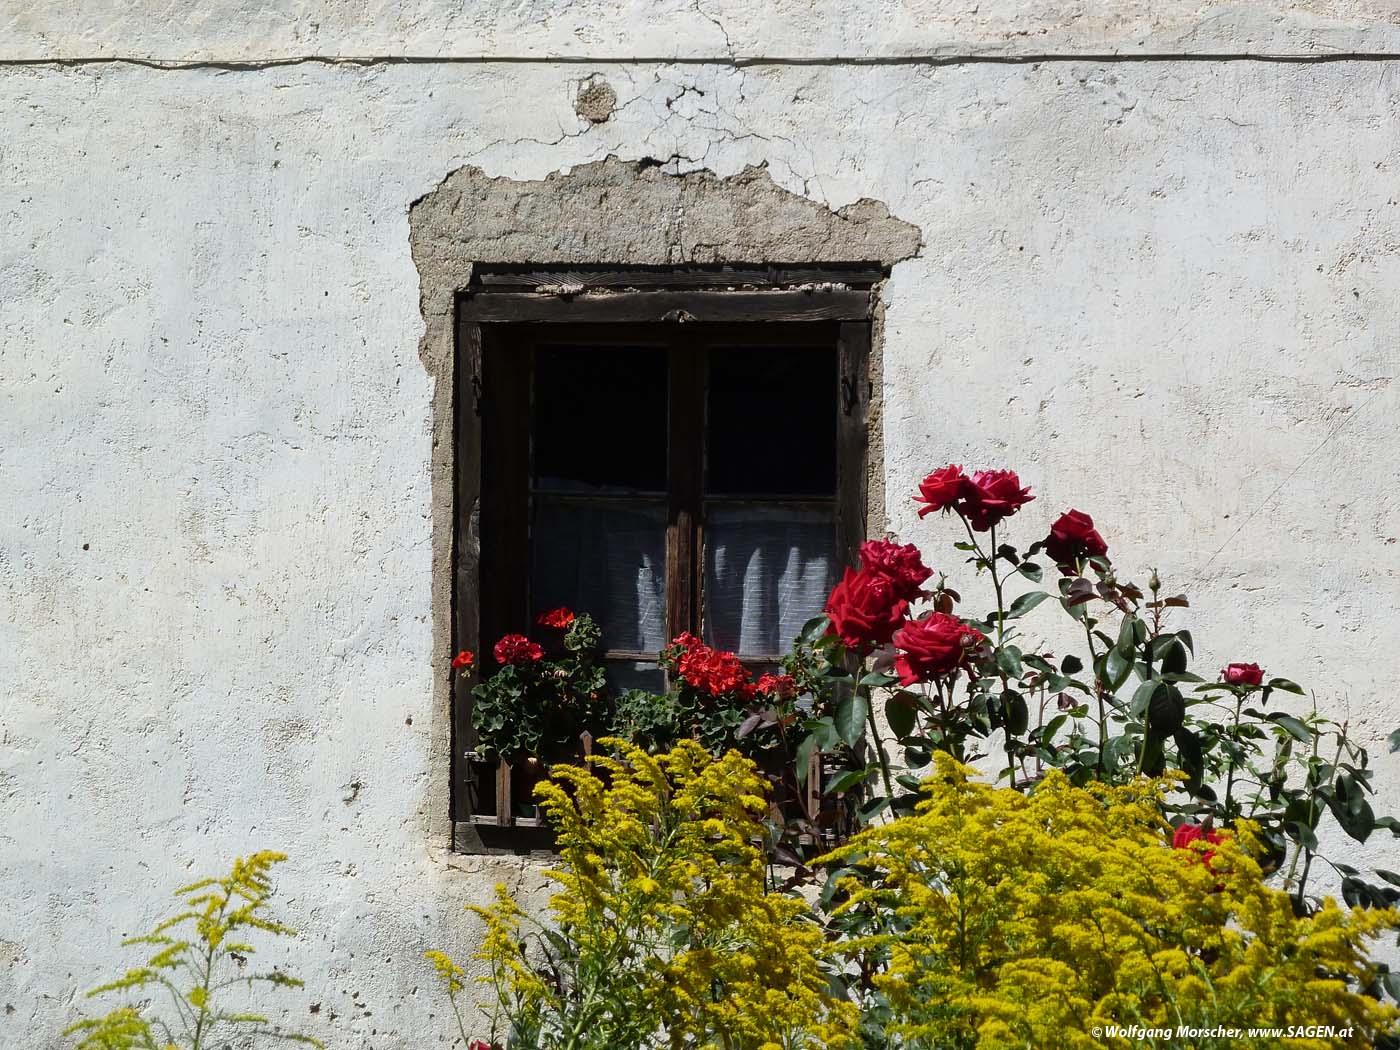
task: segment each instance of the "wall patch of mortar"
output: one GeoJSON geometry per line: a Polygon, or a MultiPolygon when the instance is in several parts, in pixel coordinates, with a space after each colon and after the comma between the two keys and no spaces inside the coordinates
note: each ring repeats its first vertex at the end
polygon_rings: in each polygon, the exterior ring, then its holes
{"type": "Polygon", "coordinates": [[[617,106],[618,96],[610,84],[600,76],[595,75],[582,83],[575,100],[575,111],[578,116],[592,124],[601,124],[611,117],[617,106]]]}
{"type": "MultiPolygon", "coordinates": [[[[918,227],[892,216],[884,203],[864,198],[836,211],[775,184],[765,167],[750,167],[724,179],[705,169],[676,175],[648,160],[632,162],[610,157],[533,181],[493,177],[474,165],[454,170],[434,190],[410,204],[410,247],[420,281],[420,307],[425,325],[419,356],[434,381],[432,409],[432,580],[433,652],[442,659],[434,680],[429,824],[435,845],[450,842],[451,682],[446,670],[452,638],[453,597],[454,477],[460,452],[469,471],[479,449],[454,448],[455,303],[458,292],[469,285],[474,267],[523,264],[648,266],[878,263],[888,268],[915,255],[922,244],[918,227]]],[[[870,434],[870,528],[883,529],[882,438],[877,425],[870,434]]],[[[877,310],[872,336],[872,420],[879,420],[881,311],[877,310]]],[[[458,551],[469,586],[478,550],[458,551]]],[[[475,503],[460,512],[475,515],[475,503]]]]}

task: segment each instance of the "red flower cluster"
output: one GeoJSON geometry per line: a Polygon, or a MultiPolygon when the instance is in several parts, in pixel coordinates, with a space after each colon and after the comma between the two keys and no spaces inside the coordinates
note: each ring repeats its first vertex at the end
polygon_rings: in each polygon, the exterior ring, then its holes
{"type": "Polygon", "coordinates": [[[913,601],[923,596],[922,584],[932,575],[932,570],[923,564],[919,549],[913,544],[901,545],[883,539],[864,542],[860,548],[861,563],[866,570],[886,578],[890,582],[895,597],[913,601]]]}
{"type": "Polygon", "coordinates": [[[969,665],[977,649],[986,639],[983,634],[954,616],[935,611],[917,620],[907,621],[893,636],[893,644],[898,651],[894,666],[903,686],[926,681],[932,677],[951,674],[969,665]]]}
{"type": "Polygon", "coordinates": [[[451,663],[452,670],[468,670],[474,666],[475,662],[475,655],[472,651],[463,649],[453,659],[451,663]]]}
{"type": "Polygon", "coordinates": [[[1043,548],[1065,575],[1073,575],[1079,560],[1086,557],[1103,556],[1107,554],[1107,546],[1100,534],[1095,530],[1092,518],[1087,514],[1071,509],[1056,520],[1043,544],[1043,548]]]}
{"type": "Polygon", "coordinates": [[[1261,686],[1264,672],[1257,663],[1238,663],[1230,663],[1221,673],[1223,681],[1232,685],[1261,686]]]}
{"type": "Polygon", "coordinates": [[[536,621],[538,625],[559,629],[565,629],[572,625],[576,618],[575,613],[566,607],[560,607],[540,614],[536,621]]]}
{"type": "MultiPolygon", "coordinates": [[[[1206,831],[1201,825],[1184,824],[1175,829],[1172,839],[1172,847],[1176,849],[1190,849],[1192,843],[1202,839],[1211,844],[1220,844],[1225,837],[1220,831],[1214,830],[1206,831]]],[[[1201,861],[1207,864],[1214,855],[1214,851],[1208,849],[1201,852],[1201,861]]]]}
{"type": "Polygon", "coordinates": [[[677,662],[677,671],[686,684],[715,696],[736,693],[747,696],[752,690],[749,673],[733,653],[712,648],[686,631],[671,644],[682,646],[682,651],[677,662]]]}
{"type": "Polygon", "coordinates": [[[497,642],[493,650],[494,658],[498,664],[520,664],[536,662],[543,658],[544,652],[540,645],[519,634],[508,634],[497,642]]]}
{"type": "Polygon", "coordinates": [[[797,691],[797,685],[795,680],[791,675],[766,673],[759,678],[754,689],[755,694],[774,697],[784,700],[789,700],[795,698],[797,691]]]}
{"type": "Polygon", "coordinates": [[[846,646],[860,653],[866,653],[876,646],[888,644],[905,617],[909,606],[908,600],[900,597],[889,578],[868,568],[863,568],[858,572],[848,569],[829,597],[825,610],[831,621],[829,632],[835,634],[846,646]]]}
{"type": "Polygon", "coordinates": [[[961,466],[951,464],[926,477],[920,485],[915,501],[924,504],[919,511],[921,517],[931,512],[953,509],[964,516],[974,531],[986,531],[1035,498],[1026,487],[1022,487],[1016,472],[1007,470],[978,471],[969,478],[963,472],[961,466]]]}
{"type": "Polygon", "coordinates": [[[492,1045],[486,1041],[481,1039],[473,1039],[468,1045],[467,1050],[493,1050],[492,1045]]]}

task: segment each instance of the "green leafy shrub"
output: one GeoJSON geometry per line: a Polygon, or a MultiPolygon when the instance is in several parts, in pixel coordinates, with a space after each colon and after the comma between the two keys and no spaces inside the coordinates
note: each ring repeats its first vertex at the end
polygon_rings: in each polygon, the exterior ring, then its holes
{"type": "MultiPolygon", "coordinates": [[[[507,635],[497,642],[493,652],[499,670],[474,688],[471,717],[479,752],[514,758],[528,755],[548,760],[576,755],[581,734],[586,731],[596,736],[606,731],[610,719],[605,688],[605,672],[597,656],[602,634],[590,616],[560,609],[541,615],[539,624],[551,632],[549,649],[521,635],[507,635]]],[[[473,654],[463,653],[453,662],[468,672],[475,662],[473,654]]]]}
{"type": "MultiPolygon", "coordinates": [[[[686,740],[659,757],[612,739],[621,757],[595,756],[590,761],[603,772],[563,765],[536,792],[558,835],[560,866],[549,875],[558,885],[544,925],[531,921],[501,885],[491,908],[470,908],[485,921],[487,935],[474,958],[487,964],[495,1004],[490,1016],[491,1042],[536,1050],[626,1050],[643,1047],[688,1047],[718,1050],[818,1050],[854,1046],[855,1012],[850,1003],[831,997],[821,962],[825,948],[822,933],[803,898],[767,889],[764,856],[755,842],[763,836],[764,782],[752,762],[733,751],[717,760],[696,742],[686,740]]],[[[463,972],[439,952],[430,955],[455,1007],[463,972]]]]}
{"type": "Polygon", "coordinates": [[[260,986],[301,987],[302,981],[279,970],[245,971],[248,959],[257,949],[246,939],[258,932],[271,936],[295,936],[295,931],[266,915],[273,889],[269,873],[274,864],[286,859],[282,853],[262,852],[236,860],[227,876],[198,881],[174,891],[183,902],[179,911],[146,934],[122,943],[156,949],[146,962],[118,979],[90,991],[89,997],[112,992],[149,993],[164,989],[171,1009],[160,1015],[140,1006],[122,1006],[100,1017],[78,1021],[64,1033],[80,1036],[76,1050],[221,1050],[229,1045],[254,1046],[270,1040],[322,1045],[308,1036],[284,1031],[258,1013],[233,1010],[223,1004],[229,990],[240,985],[251,991],[260,986]]]}
{"type": "MultiPolygon", "coordinates": [[[[1373,937],[1400,928],[1400,915],[1390,909],[1341,909],[1329,898],[1310,914],[1296,915],[1290,895],[1266,886],[1254,827],[1175,836],[1162,815],[1164,783],[1151,780],[1079,788],[1057,770],[1028,792],[974,782],[970,770],[942,753],[913,813],[867,828],[820,862],[828,875],[818,904],[768,888],[758,847],[765,782],[751,760],[732,751],[717,759],[691,740],[653,759],[634,747],[595,762],[606,776],[566,766],[536,791],[559,831],[561,860],[547,922],[536,924],[500,886],[495,905],[473,909],[487,925],[480,952],[493,995],[488,1038],[471,1038],[458,1013],[462,1039],[474,1050],[507,1046],[533,1050],[795,1050],[855,1046],[926,1050],[1124,1050],[1130,1047],[1361,1048],[1392,1038],[1400,1011],[1367,993],[1379,970],[1367,958],[1373,937]],[[1259,1026],[1308,1028],[1307,1035],[1246,1034],[1259,1026]]],[[[429,953],[456,1009],[465,973],[441,953],[429,953]]]]}
{"type": "Polygon", "coordinates": [[[1312,915],[1296,916],[1290,896],[1267,886],[1257,861],[1260,840],[1247,822],[1231,833],[1176,837],[1182,848],[1169,846],[1170,827],[1161,816],[1163,784],[1148,781],[1077,788],[1055,770],[1029,793],[974,782],[971,770],[940,754],[914,814],[866,829],[825,859],[838,867],[827,890],[838,899],[831,921],[841,949],[859,961],[844,978],[864,1010],[871,1042],[922,1050],[990,1050],[1122,1047],[1267,1048],[1285,1043],[1280,1035],[1249,1037],[1241,1033],[1253,1027],[1330,1026],[1338,1033],[1286,1041],[1297,1048],[1368,1047],[1393,1030],[1400,1011],[1364,993],[1378,973],[1367,957],[1372,937],[1400,928],[1400,914],[1388,909],[1341,909],[1329,898],[1312,915]],[[1109,1037],[1110,1026],[1134,1026],[1150,1034],[1109,1037]],[[1239,1028],[1241,1035],[1201,1034],[1223,1028],[1239,1028]],[[1182,1038],[1179,1027],[1201,1031],[1182,1038]]]}

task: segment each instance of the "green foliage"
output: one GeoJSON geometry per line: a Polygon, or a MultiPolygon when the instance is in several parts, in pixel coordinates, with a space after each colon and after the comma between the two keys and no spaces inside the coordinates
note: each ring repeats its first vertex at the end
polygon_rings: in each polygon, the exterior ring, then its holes
{"type": "Polygon", "coordinates": [[[260,986],[300,987],[303,982],[279,970],[244,972],[249,958],[257,949],[246,939],[258,932],[271,936],[295,936],[295,931],[267,916],[268,903],[273,891],[269,870],[286,857],[280,853],[262,852],[236,860],[228,876],[201,880],[174,891],[181,904],[179,911],[145,934],[122,943],[155,949],[144,964],[88,993],[90,997],[112,992],[138,993],[143,1000],[163,988],[173,1009],[164,1015],[149,1012],[145,1007],[122,1006],[100,1017],[80,1020],[64,1033],[80,1036],[76,1050],[215,1050],[236,1041],[242,1047],[272,1040],[321,1045],[310,1037],[281,1030],[261,1014],[231,1010],[224,1003],[229,989],[242,985],[251,992],[260,986]]]}
{"type": "Polygon", "coordinates": [[[500,885],[493,905],[469,908],[486,923],[478,960],[492,994],[485,1039],[474,1038],[458,1009],[467,974],[440,951],[428,954],[453,1006],[465,1045],[546,1050],[816,1050],[824,1047],[921,1050],[1120,1050],[1131,1045],[1266,1049],[1281,1043],[1278,1037],[1111,1037],[1109,1024],[1155,1029],[1322,1025],[1350,1032],[1289,1040],[1304,1050],[1370,1046],[1392,1037],[1400,1011],[1369,993],[1383,974],[1367,957],[1373,938],[1400,928],[1394,909],[1344,909],[1327,899],[1311,914],[1296,915],[1290,896],[1266,886],[1255,828],[1248,823],[1177,849],[1161,810],[1167,784],[1140,778],[1123,785],[1076,786],[1058,770],[1028,791],[976,783],[970,769],[939,753],[913,813],[868,828],[818,862],[826,877],[816,902],[769,887],[760,848],[766,782],[753,762],[733,751],[717,759],[692,740],[656,758],[612,740],[622,755],[594,761],[601,773],[565,766],[537,792],[559,835],[560,863],[546,921],[537,924],[500,885]]]}
{"type": "Polygon", "coordinates": [[[612,727],[613,735],[653,753],[669,750],[682,738],[681,715],[673,696],[666,694],[658,695],[634,688],[623,693],[615,700],[612,727]]]}
{"type": "MultiPolygon", "coordinates": [[[[549,874],[558,886],[546,925],[532,922],[501,885],[493,906],[470,908],[485,922],[486,934],[475,959],[487,965],[495,1002],[490,1014],[491,1042],[540,1050],[631,1050],[667,1047],[719,1050],[820,1050],[853,1046],[854,1008],[828,993],[823,935],[802,898],[766,889],[764,855],[754,843],[763,836],[764,782],[753,763],[733,751],[717,759],[693,741],[683,741],[667,754],[655,757],[613,739],[620,757],[594,756],[602,775],[569,765],[555,769],[555,781],[539,785],[536,792],[558,833],[560,867],[549,874]]],[[[430,954],[454,1006],[464,973],[440,953],[430,954]]]]}
{"type": "MultiPolygon", "coordinates": [[[[1317,830],[1328,820],[1360,843],[1379,830],[1400,837],[1400,819],[1374,813],[1369,755],[1343,725],[1308,712],[1281,710],[1279,701],[1304,690],[1287,678],[1262,676],[1257,681],[1208,681],[1190,670],[1196,644],[1190,631],[1172,622],[1189,604],[1185,595],[1165,593],[1155,570],[1145,587],[1120,579],[1107,552],[1061,562],[1058,586],[1014,591],[1015,586],[1041,585],[1046,573],[1033,560],[1052,540],[1034,542],[1024,554],[998,536],[998,526],[976,533],[958,508],[950,509],[965,538],[953,544],[978,578],[989,582],[994,605],[983,614],[963,614],[960,621],[986,638],[962,668],[904,684],[891,670],[897,650],[879,646],[862,661],[827,630],[824,621],[807,633],[809,686],[824,707],[837,711],[837,735],[848,743],[857,718],[839,716],[848,695],[866,695],[871,708],[884,707],[903,765],[919,769],[940,751],[961,762],[999,757],[1001,781],[1025,791],[1058,768],[1075,784],[1123,784],[1176,769],[1185,775],[1163,804],[1173,820],[1223,827],[1243,817],[1259,827],[1268,870],[1281,870],[1299,910],[1319,906],[1307,887],[1316,860],[1340,874],[1346,901],[1380,908],[1400,902],[1400,884],[1319,854],[1317,830]],[[1083,642],[1078,652],[1040,653],[1029,633],[1045,611],[1068,616],[1083,642]]],[[[855,811],[868,822],[887,810],[910,812],[918,780],[897,774],[899,764],[870,724],[868,734],[889,801],[872,800],[855,811]]],[[[942,578],[908,616],[952,612],[964,598],[942,578]]],[[[830,781],[858,793],[877,781],[855,763],[848,777],[830,781]]],[[[808,722],[805,748],[828,746],[829,726],[808,722]]]]}
{"type": "Polygon", "coordinates": [[[1166,842],[1171,829],[1161,817],[1162,785],[1144,780],[1079,789],[1054,771],[1028,793],[974,782],[971,770],[940,754],[914,814],[864,831],[824,860],[836,867],[828,896],[838,898],[829,920],[842,954],[855,961],[841,977],[864,1010],[867,1043],[922,1050],[1087,1050],[1128,1045],[1267,1048],[1282,1044],[1280,1037],[1175,1037],[1177,1025],[1200,1029],[1330,1025],[1351,1035],[1287,1040],[1296,1047],[1368,1047],[1394,1031],[1400,1011],[1364,993],[1378,974],[1366,955],[1374,936],[1400,928],[1395,910],[1341,910],[1329,899],[1312,915],[1297,916],[1288,895],[1265,885],[1254,828],[1246,822],[1217,841],[1174,850],[1166,842]],[[1109,1038],[1103,1032],[1110,1024],[1173,1030],[1170,1037],[1109,1038]]]}
{"type": "Polygon", "coordinates": [[[607,707],[605,671],[597,656],[602,634],[593,620],[585,614],[577,615],[563,634],[561,651],[537,660],[506,664],[472,690],[473,700],[471,716],[481,752],[514,758],[525,754],[549,760],[578,753],[580,735],[586,731],[596,736],[605,731],[611,718],[607,707]]]}

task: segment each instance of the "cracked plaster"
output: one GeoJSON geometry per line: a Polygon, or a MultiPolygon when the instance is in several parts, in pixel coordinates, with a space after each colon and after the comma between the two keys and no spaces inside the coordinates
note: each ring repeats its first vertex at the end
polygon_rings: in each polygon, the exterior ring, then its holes
{"type": "MultiPolygon", "coordinates": [[[[1245,658],[1306,684],[1373,749],[1382,812],[1400,809],[1400,765],[1385,750],[1400,674],[1380,643],[1400,626],[1400,446],[1395,439],[1400,219],[1395,196],[1400,79],[1391,61],[1201,61],[1192,51],[1247,52],[1271,41],[1317,54],[1389,34],[1389,18],[1370,5],[1279,5],[1260,36],[1261,6],[1203,22],[1170,4],[984,42],[983,14],[958,14],[952,35],[984,49],[1059,48],[1047,63],[738,65],[729,60],[721,32],[686,2],[663,29],[708,62],[609,61],[661,38],[663,27],[632,18],[633,36],[610,35],[626,10],[577,6],[482,11],[503,50],[562,48],[605,54],[600,62],[303,64],[253,69],[281,52],[482,48],[479,40],[440,31],[476,8],[374,8],[362,23],[327,5],[319,27],[217,2],[175,34],[159,10],[37,5],[0,15],[7,53],[221,55],[248,63],[242,70],[0,65],[0,479],[0,942],[0,1045],[54,1050],[85,989],[131,960],[116,942],[150,924],[165,889],[241,850],[286,848],[278,905],[306,935],[286,955],[309,986],[270,1005],[340,1050],[448,1046],[449,1030],[419,953],[436,944],[465,957],[473,934],[459,907],[505,878],[539,899],[538,869],[514,858],[455,858],[442,851],[441,637],[434,634],[434,397],[408,207],[464,165],[522,184],[618,158],[658,179],[707,168],[720,181],[757,167],[780,189],[834,211],[869,196],[921,230],[924,246],[884,284],[883,438],[889,527],[974,594],[938,518],[919,521],[904,494],[931,463],[1018,467],[1039,497],[1019,515],[1017,539],[1032,541],[1069,505],[1091,512],[1127,573],[1157,565],[1169,587],[1189,591],[1201,673],[1245,658]],[[1072,59],[1182,17],[1193,27],[1171,61],[1072,59]],[[593,126],[574,112],[580,83],[599,73],[619,94],[610,119],[593,126]]],[[[871,7],[849,31],[811,20],[800,39],[766,27],[762,10],[702,0],[743,58],[754,43],[881,52],[886,8],[871,7]]],[[[1396,869],[1394,842],[1373,837],[1353,858],[1396,869]]],[[[948,30],[940,15],[913,44],[948,30]]]]}

